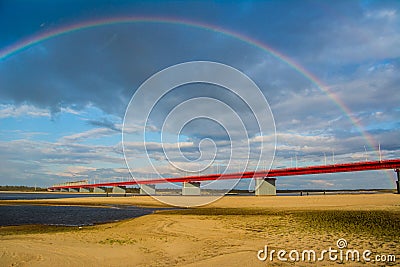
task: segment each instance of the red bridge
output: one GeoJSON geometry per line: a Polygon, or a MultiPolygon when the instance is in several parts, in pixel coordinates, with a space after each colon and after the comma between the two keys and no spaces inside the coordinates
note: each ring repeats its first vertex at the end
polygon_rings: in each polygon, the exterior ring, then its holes
{"type": "MultiPolygon", "coordinates": [[[[352,163],[314,166],[278,169],[255,171],[250,171],[241,173],[211,174],[204,175],[157,179],[136,180],[116,182],[85,184],[81,181],[76,183],[72,182],[57,185],[47,188],[51,191],[75,189],[74,192],[88,192],[89,187],[90,188],[118,187],[122,188],[131,185],[152,185],[169,182],[174,183],[182,183],[191,184],[200,187],[200,182],[214,180],[236,179],[259,178],[256,180],[268,180],[273,181],[273,187],[275,187],[275,183],[274,181],[276,177],[291,176],[316,174],[363,171],[393,169],[397,172],[397,177],[400,181],[400,159],[390,159],[392,160],[372,161],[367,161],[352,163]]],[[[397,180],[397,190],[400,194],[399,182],[397,180]]]]}

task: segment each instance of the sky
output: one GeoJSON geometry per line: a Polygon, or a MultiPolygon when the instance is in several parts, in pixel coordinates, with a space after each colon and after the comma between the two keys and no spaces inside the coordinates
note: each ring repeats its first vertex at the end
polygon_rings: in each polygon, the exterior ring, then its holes
{"type": "MultiPolygon", "coordinates": [[[[400,158],[400,1],[234,1],[94,1],[2,0],[0,7],[0,185],[33,185],[46,186],[72,180],[109,181],[186,175],[203,169],[208,172],[261,168],[278,168],[352,162],[400,158]],[[162,87],[171,80],[188,78],[191,74],[173,73],[153,87],[141,87],[150,77],[172,66],[193,61],[208,61],[231,67],[249,78],[259,89],[250,88],[244,81],[234,82],[226,72],[205,71],[206,75],[241,88],[237,95],[220,84],[192,83],[174,87],[164,95],[158,95],[162,87]]],[[[278,178],[277,189],[330,189],[395,188],[394,170],[333,174],[278,178]]],[[[240,181],[238,188],[249,188],[249,181],[240,181]]]]}

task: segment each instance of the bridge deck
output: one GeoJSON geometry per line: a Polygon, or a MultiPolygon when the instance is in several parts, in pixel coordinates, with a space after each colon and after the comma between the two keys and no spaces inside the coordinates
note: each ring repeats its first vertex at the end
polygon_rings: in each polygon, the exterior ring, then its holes
{"type": "Polygon", "coordinates": [[[400,169],[400,159],[391,159],[393,160],[372,161],[368,161],[352,163],[325,165],[291,168],[277,169],[245,172],[241,173],[211,174],[195,176],[188,176],[171,178],[157,179],[136,180],[119,182],[114,182],[79,185],[70,185],[49,187],[50,190],[86,187],[84,188],[101,187],[124,186],[143,184],[154,184],[172,182],[170,183],[183,182],[197,182],[214,180],[235,179],[260,178],[265,177],[276,178],[274,177],[305,175],[329,173],[349,172],[390,169],[400,169]]]}

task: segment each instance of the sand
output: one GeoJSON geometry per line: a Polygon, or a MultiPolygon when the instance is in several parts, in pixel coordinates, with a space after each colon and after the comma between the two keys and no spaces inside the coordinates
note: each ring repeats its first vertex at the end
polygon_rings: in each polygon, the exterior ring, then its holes
{"type": "MultiPolygon", "coordinates": [[[[321,262],[282,262],[275,258],[272,262],[268,260],[264,261],[257,260],[257,252],[267,245],[269,249],[299,250],[312,249],[319,252],[330,247],[336,248],[336,241],[340,238],[345,238],[348,243],[348,248],[361,250],[370,249],[375,254],[392,254],[397,257],[395,262],[387,265],[400,265],[400,236],[375,236],[370,233],[351,232],[345,229],[333,230],[310,229],[304,226],[304,222],[295,214],[310,211],[336,210],[386,212],[400,215],[400,195],[390,194],[374,194],[370,195],[345,195],[270,197],[236,196],[225,197],[216,202],[196,210],[205,214],[197,215],[189,210],[183,210],[188,214],[171,214],[163,212],[115,223],[84,227],[80,229],[77,226],[66,232],[10,234],[1,235],[1,231],[8,232],[7,227],[0,228],[0,266],[294,266],[334,266],[341,262],[326,259],[321,262]],[[229,215],[221,215],[218,211],[229,211],[229,215]]],[[[150,206],[164,206],[150,197],[136,196],[132,197],[85,198],[25,201],[2,201],[1,204],[20,203],[79,205],[120,204],[150,206]]],[[[347,266],[382,266],[375,263],[351,262],[343,262],[347,266]]]]}
{"type": "MultiPolygon", "coordinates": [[[[400,209],[400,195],[394,194],[341,194],[337,195],[292,196],[226,196],[221,198],[216,201],[204,206],[200,206],[200,208],[204,207],[227,208],[269,208],[273,209],[277,208],[292,209],[347,209],[367,210],[376,209],[400,209]]],[[[46,205],[50,204],[57,205],[87,205],[91,206],[102,205],[131,205],[147,207],[172,207],[169,205],[165,204],[150,196],[135,196],[125,197],[122,196],[118,197],[93,197],[71,198],[48,199],[30,200],[4,200],[0,201],[0,205],[21,204],[42,204],[46,205]]],[[[168,201],[171,199],[192,199],[193,202],[206,202],[200,200],[209,197],[197,196],[182,197],[180,196],[159,196],[156,198],[169,202],[179,202],[175,200],[168,201]]]]}

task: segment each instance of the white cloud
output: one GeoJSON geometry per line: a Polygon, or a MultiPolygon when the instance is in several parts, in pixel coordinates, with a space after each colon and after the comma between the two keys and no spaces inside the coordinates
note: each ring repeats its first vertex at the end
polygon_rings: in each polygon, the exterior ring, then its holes
{"type": "Polygon", "coordinates": [[[323,186],[321,187],[325,188],[329,187],[328,188],[335,185],[334,184],[334,183],[324,180],[310,180],[310,182],[319,186],[323,186]]]}
{"type": "Polygon", "coordinates": [[[11,118],[9,117],[15,118],[24,116],[35,117],[50,117],[51,115],[49,110],[36,107],[32,105],[22,104],[24,105],[17,106],[9,104],[5,105],[6,104],[0,104],[0,119],[7,118],[11,118]]]}
{"type": "Polygon", "coordinates": [[[80,115],[81,113],[81,112],[76,110],[69,107],[63,107],[59,110],[63,113],[68,113],[76,115],[80,115]]]}
{"type": "Polygon", "coordinates": [[[88,139],[95,139],[107,136],[110,136],[119,134],[119,133],[111,129],[107,128],[96,128],[83,132],[74,134],[67,136],[62,137],[59,141],[63,143],[76,142],[81,142],[88,139]]]}
{"type": "Polygon", "coordinates": [[[368,18],[381,19],[394,19],[397,15],[397,10],[395,9],[381,9],[377,10],[368,10],[365,14],[365,16],[368,18]]]}

